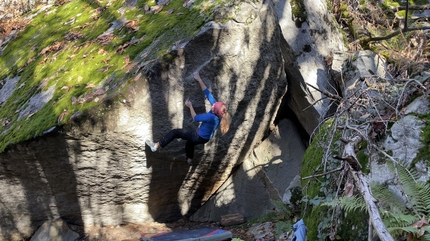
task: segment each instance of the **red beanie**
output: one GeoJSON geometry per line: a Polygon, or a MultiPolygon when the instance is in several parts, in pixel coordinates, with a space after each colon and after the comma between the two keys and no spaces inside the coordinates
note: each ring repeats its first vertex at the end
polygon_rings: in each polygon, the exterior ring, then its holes
{"type": "Polygon", "coordinates": [[[214,114],[220,117],[223,117],[222,106],[223,106],[227,105],[223,102],[216,102],[214,105],[214,114]]]}

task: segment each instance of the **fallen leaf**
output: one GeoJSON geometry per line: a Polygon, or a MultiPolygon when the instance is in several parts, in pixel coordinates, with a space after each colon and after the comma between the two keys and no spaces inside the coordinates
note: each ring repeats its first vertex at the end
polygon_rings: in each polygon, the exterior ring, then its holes
{"type": "Polygon", "coordinates": [[[21,89],[24,85],[25,87],[25,83],[26,82],[22,83],[21,84],[17,89],[21,89]]]}
{"type": "Polygon", "coordinates": [[[154,13],[157,14],[163,9],[163,8],[162,4],[161,6],[157,5],[158,6],[153,6],[152,8],[154,13]]]}
{"type": "Polygon", "coordinates": [[[136,82],[139,78],[140,80],[140,78],[142,75],[140,72],[134,79],[136,82]]]}
{"type": "Polygon", "coordinates": [[[109,54],[107,51],[101,48],[100,50],[99,48],[98,54],[103,55],[105,55],[109,54]]]}
{"type": "Polygon", "coordinates": [[[90,93],[88,94],[83,97],[83,101],[89,103],[87,102],[91,102],[93,100],[94,96],[94,94],[92,93],[90,93]]]}
{"type": "Polygon", "coordinates": [[[361,118],[359,119],[365,119],[369,117],[371,115],[368,113],[359,117],[361,118]]]}
{"type": "Polygon", "coordinates": [[[103,46],[108,44],[114,39],[114,35],[111,33],[109,34],[104,34],[98,37],[97,38],[96,40],[103,46]]]}
{"type": "Polygon", "coordinates": [[[2,126],[4,127],[10,124],[10,120],[7,119],[2,122],[2,126]]]}
{"type": "Polygon", "coordinates": [[[70,86],[64,86],[60,89],[62,90],[66,90],[66,94],[70,89],[70,86]]]}
{"type": "Polygon", "coordinates": [[[92,93],[94,93],[94,95],[102,95],[106,92],[102,89],[98,89],[92,93]]]}
{"type": "Polygon", "coordinates": [[[207,8],[210,6],[206,4],[202,9],[200,12],[202,13],[207,10],[207,8]]]}
{"type": "Polygon", "coordinates": [[[126,49],[129,45],[129,43],[127,42],[125,43],[119,47],[118,48],[115,52],[116,53],[120,53],[121,54],[125,51],[125,47],[126,49]]]}
{"type": "Polygon", "coordinates": [[[410,225],[410,226],[420,228],[424,226],[428,226],[429,224],[428,220],[427,220],[424,215],[419,221],[417,221],[410,225]]]}
{"type": "Polygon", "coordinates": [[[89,88],[95,88],[95,85],[92,83],[90,83],[86,85],[87,90],[89,88]]]}
{"type": "Polygon", "coordinates": [[[131,20],[125,23],[125,27],[134,31],[138,31],[139,29],[138,24],[137,26],[138,21],[136,20],[131,20]]]}
{"type": "Polygon", "coordinates": [[[121,70],[125,68],[129,63],[130,61],[130,57],[128,56],[125,57],[125,62],[123,66],[122,65],[121,70]]]}
{"type": "Polygon", "coordinates": [[[128,66],[127,67],[126,73],[129,73],[130,71],[131,70],[138,64],[135,62],[133,63],[128,66]]]}
{"type": "Polygon", "coordinates": [[[30,112],[27,117],[26,120],[27,120],[35,114],[37,112],[30,112]]]}
{"type": "Polygon", "coordinates": [[[57,121],[58,124],[60,124],[64,118],[64,116],[68,114],[68,112],[65,108],[62,113],[60,115],[57,121]]]}

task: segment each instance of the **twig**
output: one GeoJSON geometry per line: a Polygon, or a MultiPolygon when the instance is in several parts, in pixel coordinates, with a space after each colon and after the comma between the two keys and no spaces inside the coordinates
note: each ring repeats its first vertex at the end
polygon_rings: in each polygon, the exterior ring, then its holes
{"type": "Polygon", "coordinates": [[[302,110],[302,111],[306,111],[308,109],[312,107],[318,102],[323,100],[327,98],[328,97],[323,97],[315,101],[307,107],[302,110]]]}
{"type": "Polygon", "coordinates": [[[343,98],[338,95],[335,95],[325,90],[321,90],[312,85],[308,83],[306,83],[306,84],[319,92],[320,92],[325,95],[329,98],[330,98],[341,101],[342,99],[343,98]]]}
{"type": "Polygon", "coordinates": [[[414,79],[410,79],[404,86],[404,87],[400,96],[399,97],[398,102],[396,106],[396,112],[397,112],[400,105],[400,103],[402,99],[407,86],[408,86],[409,83],[414,82],[418,83],[418,86],[419,84],[422,88],[426,89],[420,82],[414,79]]]}
{"type": "Polygon", "coordinates": [[[331,170],[332,171],[328,171],[324,173],[312,175],[305,177],[304,177],[300,179],[305,180],[307,179],[319,177],[329,174],[340,171],[344,168],[343,167],[339,167],[339,168],[331,170]]]}

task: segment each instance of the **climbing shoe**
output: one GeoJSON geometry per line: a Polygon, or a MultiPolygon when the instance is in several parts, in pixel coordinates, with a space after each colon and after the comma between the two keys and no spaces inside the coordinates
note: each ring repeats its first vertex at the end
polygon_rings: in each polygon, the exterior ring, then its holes
{"type": "Polygon", "coordinates": [[[156,152],[157,150],[157,148],[156,148],[154,143],[148,140],[146,140],[145,143],[149,146],[152,151],[152,152],[156,152]]]}

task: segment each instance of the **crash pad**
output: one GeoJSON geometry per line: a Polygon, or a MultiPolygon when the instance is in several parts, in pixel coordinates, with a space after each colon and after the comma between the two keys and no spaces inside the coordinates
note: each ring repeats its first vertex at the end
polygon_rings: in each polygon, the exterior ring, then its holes
{"type": "Polygon", "coordinates": [[[141,241],[219,241],[228,239],[232,238],[232,233],[229,231],[214,228],[206,227],[202,227],[200,228],[187,230],[183,230],[164,233],[157,234],[153,235],[149,235],[144,233],[142,235],[141,241]]]}

